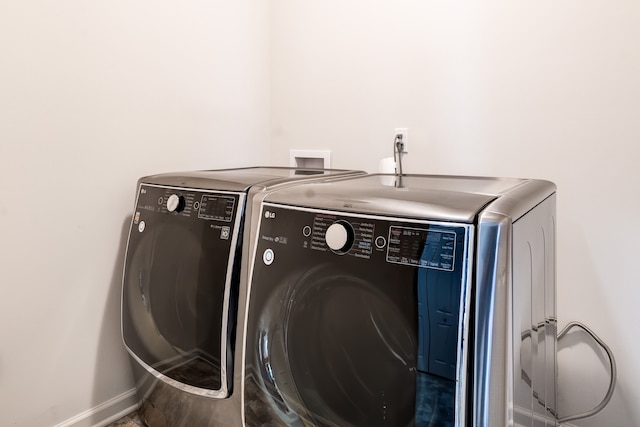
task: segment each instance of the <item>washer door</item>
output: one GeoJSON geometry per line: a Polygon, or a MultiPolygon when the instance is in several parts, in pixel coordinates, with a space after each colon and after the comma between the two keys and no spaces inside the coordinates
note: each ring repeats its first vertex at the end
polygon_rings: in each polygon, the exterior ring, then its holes
{"type": "Polygon", "coordinates": [[[457,409],[462,403],[459,350],[461,346],[459,336],[465,243],[466,228],[426,223],[410,223],[369,216],[365,217],[269,204],[263,207],[250,288],[247,321],[244,408],[246,425],[275,426],[389,427],[422,426],[454,427],[457,409]],[[340,226],[346,230],[346,237],[337,244],[325,235],[340,226]]]}
{"type": "Polygon", "coordinates": [[[414,324],[411,319],[415,309],[406,311],[369,282],[347,274],[326,274],[327,265],[303,275],[291,289],[285,286],[270,299],[263,312],[258,366],[262,367],[262,375],[281,395],[284,400],[281,404],[294,410],[300,418],[317,425],[345,426],[404,426],[412,423],[415,403],[416,365],[416,348],[414,324]],[[286,299],[281,298],[290,292],[286,299]]]}
{"type": "MultiPolygon", "coordinates": [[[[128,349],[143,366],[162,379],[198,394],[226,396],[227,353],[234,329],[227,321],[230,309],[234,306],[230,267],[233,263],[235,236],[230,233],[235,219],[235,213],[230,213],[227,221],[214,221],[198,215],[204,197],[211,201],[213,194],[187,193],[181,194],[188,202],[180,213],[167,211],[165,201],[178,189],[143,187],[145,192],[140,195],[129,239],[123,284],[123,338],[128,349]],[[153,211],[149,210],[150,200],[157,205],[153,211]]],[[[238,196],[225,196],[229,205],[237,206],[238,196]]]]}

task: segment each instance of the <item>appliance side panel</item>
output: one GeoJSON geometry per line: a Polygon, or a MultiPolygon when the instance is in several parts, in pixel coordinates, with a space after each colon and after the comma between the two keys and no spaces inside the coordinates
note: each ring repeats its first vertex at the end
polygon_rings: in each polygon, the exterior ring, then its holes
{"type": "Polygon", "coordinates": [[[557,404],[557,382],[558,374],[557,370],[558,366],[557,359],[557,338],[558,334],[557,317],[557,283],[556,279],[557,275],[557,270],[556,223],[556,196],[549,199],[548,214],[546,218],[546,226],[545,251],[547,264],[545,270],[545,312],[546,334],[546,361],[547,365],[546,378],[546,383],[547,409],[554,418],[551,422],[547,421],[547,426],[556,426],[558,417],[557,404]]]}
{"type": "Polygon", "coordinates": [[[511,286],[511,219],[504,215],[491,212],[483,212],[479,218],[477,244],[475,285],[473,359],[473,381],[472,392],[473,412],[471,425],[477,427],[512,426],[512,408],[511,368],[511,334],[510,330],[511,302],[510,292],[511,286]]]}
{"type": "Polygon", "coordinates": [[[532,326],[538,314],[533,312],[533,285],[535,265],[531,243],[532,235],[528,219],[522,219],[514,225],[513,236],[513,280],[512,302],[513,310],[512,316],[513,376],[513,397],[514,425],[532,427],[534,408],[532,387],[539,382],[534,376],[534,353],[537,349],[538,340],[537,327],[532,326]]]}
{"type": "Polygon", "coordinates": [[[514,417],[514,425],[537,427],[555,426],[556,406],[556,343],[557,339],[555,290],[555,194],[543,201],[513,224],[513,268],[512,321],[514,417]]]}

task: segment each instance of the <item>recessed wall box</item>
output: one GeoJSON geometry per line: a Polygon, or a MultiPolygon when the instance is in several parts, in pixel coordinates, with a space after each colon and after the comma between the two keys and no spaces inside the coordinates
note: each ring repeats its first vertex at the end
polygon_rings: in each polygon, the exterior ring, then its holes
{"type": "Polygon", "coordinates": [[[327,169],[331,167],[330,156],[332,151],[328,150],[290,150],[290,167],[307,168],[323,168],[327,169]]]}

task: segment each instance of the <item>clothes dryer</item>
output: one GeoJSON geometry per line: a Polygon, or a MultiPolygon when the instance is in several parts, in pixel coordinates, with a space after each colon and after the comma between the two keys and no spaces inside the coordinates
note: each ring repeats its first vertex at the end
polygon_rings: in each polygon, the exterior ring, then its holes
{"type": "Polygon", "coordinates": [[[446,426],[556,426],[555,204],[555,185],[540,180],[408,175],[368,175],[276,190],[265,196],[254,233],[253,263],[246,301],[247,310],[243,416],[245,426],[446,426]]]}
{"type": "Polygon", "coordinates": [[[134,212],[129,235],[123,277],[122,300],[122,333],[124,344],[134,361],[140,395],[148,424],[156,426],[239,425],[240,395],[233,399],[236,346],[237,300],[241,262],[244,218],[248,215],[246,202],[250,195],[289,184],[357,173],[350,171],[263,167],[162,174],[141,178],[138,183],[134,212]]]}

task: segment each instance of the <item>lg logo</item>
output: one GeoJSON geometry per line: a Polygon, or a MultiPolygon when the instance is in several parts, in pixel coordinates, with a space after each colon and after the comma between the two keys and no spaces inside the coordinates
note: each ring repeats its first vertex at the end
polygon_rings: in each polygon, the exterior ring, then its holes
{"type": "Polygon", "coordinates": [[[265,211],[265,215],[264,213],[265,218],[269,219],[270,218],[272,219],[276,217],[276,216],[275,212],[265,211]]]}

